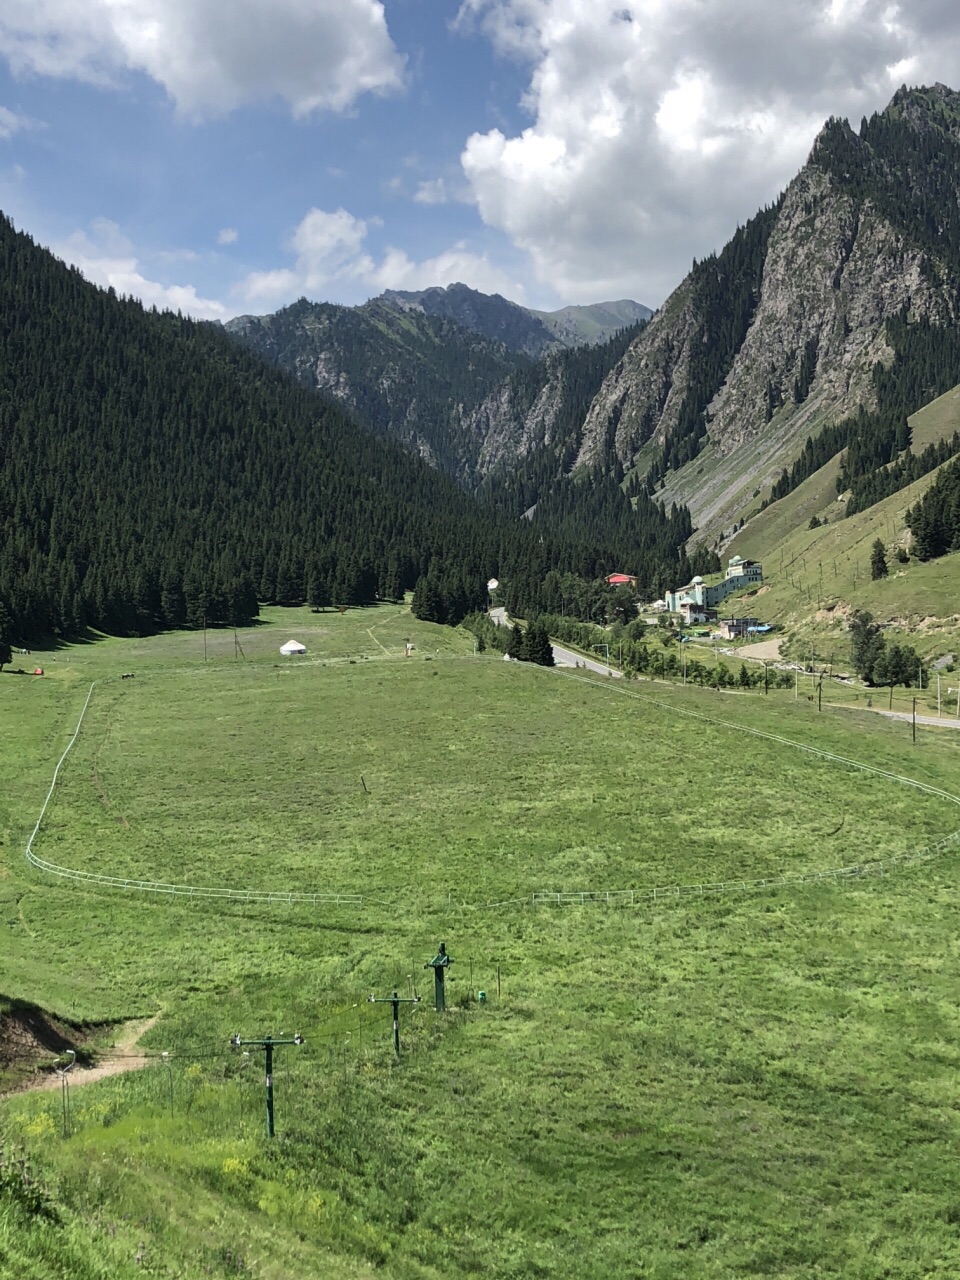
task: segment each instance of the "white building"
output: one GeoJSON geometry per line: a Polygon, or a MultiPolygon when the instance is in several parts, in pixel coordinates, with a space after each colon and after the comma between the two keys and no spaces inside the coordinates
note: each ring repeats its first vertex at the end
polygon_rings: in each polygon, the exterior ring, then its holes
{"type": "Polygon", "coordinates": [[[671,612],[680,612],[683,605],[689,605],[700,609],[713,608],[732,593],[762,583],[762,567],[760,563],[735,556],[729,561],[725,577],[719,583],[707,584],[701,576],[694,577],[689,584],[665,594],[666,609],[671,612]]]}

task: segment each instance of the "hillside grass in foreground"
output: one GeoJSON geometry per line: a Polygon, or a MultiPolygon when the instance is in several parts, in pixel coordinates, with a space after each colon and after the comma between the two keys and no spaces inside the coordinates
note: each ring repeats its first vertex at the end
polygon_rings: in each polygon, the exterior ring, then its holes
{"type": "MultiPolygon", "coordinates": [[[[775,699],[583,680],[482,658],[361,661],[275,670],[268,645],[260,662],[179,665],[172,636],[141,647],[136,680],[101,685],[37,850],[64,863],[114,870],[130,861],[167,877],[239,885],[343,878],[377,899],[359,910],[206,903],[85,891],[24,869],[20,837],[86,694],[65,650],[53,681],[0,680],[16,731],[4,761],[19,796],[5,810],[3,990],[88,1019],[162,1012],[147,1042],[173,1062],[73,1091],[73,1136],[62,1139],[59,1094],[7,1099],[0,1120],[9,1140],[24,1144],[51,1188],[60,1217],[49,1221],[0,1191],[0,1274],[33,1276],[254,1275],[569,1277],[915,1277],[954,1274],[960,1261],[955,1085],[958,1062],[957,854],[879,878],[775,894],[683,901],[642,910],[466,908],[493,891],[625,886],[838,865],[913,848],[960,825],[954,805],[680,713],[693,711],[792,737],[953,790],[960,742],[932,731],[911,751],[900,726],[775,699]],[[421,967],[443,937],[453,957],[445,1019],[424,1004],[403,1008],[403,1060],[393,1063],[388,1008],[366,1004],[368,993],[431,988],[421,967]],[[245,1067],[226,1042],[235,1032],[304,1031],[306,1044],[276,1055],[278,1139],[263,1140],[262,1058],[245,1067]]],[[[134,668],[120,642],[81,649],[85,675],[134,668]]]]}

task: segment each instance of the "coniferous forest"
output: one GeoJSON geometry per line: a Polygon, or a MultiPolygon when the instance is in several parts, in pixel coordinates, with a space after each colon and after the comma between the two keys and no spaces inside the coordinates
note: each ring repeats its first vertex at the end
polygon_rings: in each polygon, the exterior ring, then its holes
{"type": "Polygon", "coordinates": [[[475,499],[401,448],[361,430],[338,408],[242,349],[217,327],[154,311],[91,285],[4,220],[0,221],[0,380],[0,630],[22,642],[95,628],[124,635],[165,628],[248,621],[262,603],[350,604],[399,596],[427,577],[439,589],[443,620],[454,622],[485,602],[485,582],[493,574],[520,584],[525,607],[536,613],[541,585],[552,570],[590,579],[619,568],[638,574],[644,586],[682,571],[682,545],[690,531],[689,514],[646,503],[636,510],[616,485],[582,520],[565,510],[525,519],[475,499]]]}

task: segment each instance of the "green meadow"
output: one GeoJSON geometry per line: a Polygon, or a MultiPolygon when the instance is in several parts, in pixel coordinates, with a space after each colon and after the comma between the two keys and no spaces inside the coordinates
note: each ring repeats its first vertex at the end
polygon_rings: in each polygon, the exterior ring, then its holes
{"type": "MultiPolygon", "coordinates": [[[[244,633],[171,634],[142,641],[105,640],[43,653],[44,679],[0,674],[4,790],[0,800],[0,1000],[29,1002],[82,1027],[86,1045],[110,1061],[127,1019],[154,1017],[146,1069],[73,1088],[67,1124],[59,1091],[11,1094],[0,1105],[0,1275],[40,1277],[212,1276],[509,1277],[952,1276],[960,1266],[957,1079],[960,1049],[957,853],[949,851],[884,874],[772,890],[650,900],[648,889],[823,872],[919,850],[960,828],[956,803],[759,735],[775,735],[949,792],[957,792],[960,735],[888,722],[855,707],[824,710],[786,690],[766,697],[644,682],[596,681],[474,654],[472,636],[416,622],[405,609],[385,606],[342,615],[276,609],[244,633]],[[33,848],[38,857],[76,871],[191,887],[345,896],[340,902],[245,901],[116,889],[54,877],[26,864],[23,850],[92,683],[95,690],[33,848]],[[263,1055],[230,1048],[233,1033],[302,1035],[275,1055],[277,1137],[265,1138],[263,1055]],[[533,906],[533,894],[641,890],[635,905],[533,906]],[[422,969],[443,939],[452,957],[444,1016],[432,1010],[432,975],[422,969]],[[423,1000],[401,1006],[402,1057],[393,1058],[389,1006],[367,1003],[394,990],[423,1000]],[[279,644],[299,638],[308,654],[282,660],[279,644]]],[[[7,1081],[32,1064],[13,1055],[7,1081]]]]}

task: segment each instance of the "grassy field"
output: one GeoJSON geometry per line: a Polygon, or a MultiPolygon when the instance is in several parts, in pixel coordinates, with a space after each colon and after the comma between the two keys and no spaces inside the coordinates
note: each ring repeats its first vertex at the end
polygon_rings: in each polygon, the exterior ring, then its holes
{"type": "Polygon", "coordinates": [[[787,691],[768,698],[576,677],[472,655],[472,639],[387,608],[334,616],[276,610],[235,644],[231,634],[194,635],[97,643],[44,655],[45,679],[0,676],[4,712],[0,992],[92,1024],[108,1047],[111,1020],[160,1014],[145,1044],[172,1059],[74,1092],[70,1137],[63,1138],[60,1094],[13,1096],[0,1109],[6,1149],[24,1149],[50,1198],[46,1209],[19,1173],[0,1170],[0,1275],[45,1277],[203,1276],[510,1277],[948,1276],[959,1264],[960,1176],[955,1169],[958,951],[955,853],[889,875],[791,890],[612,908],[489,906],[537,892],[635,888],[819,871],[914,850],[960,827],[954,804],[743,731],[779,734],[953,792],[958,774],[960,735],[922,730],[915,748],[903,727],[854,710],[823,712],[787,691]],[[201,885],[359,893],[360,906],[219,902],[86,888],[25,867],[22,849],[92,680],[99,682],[35,848],[40,856],[73,868],[201,885]],[[431,991],[422,967],[442,937],[453,956],[445,1018],[424,1003],[402,1007],[403,1059],[392,1060],[389,1006],[367,1004],[369,993],[431,991]],[[262,1055],[246,1064],[227,1042],[234,1033],[303,1032],[307,1043],[276,1053],[278,1139],[264,1140],[262,1055]],[[291,635],[308,645],[306,658],[282,663],[276,649],[291,635]]]}

